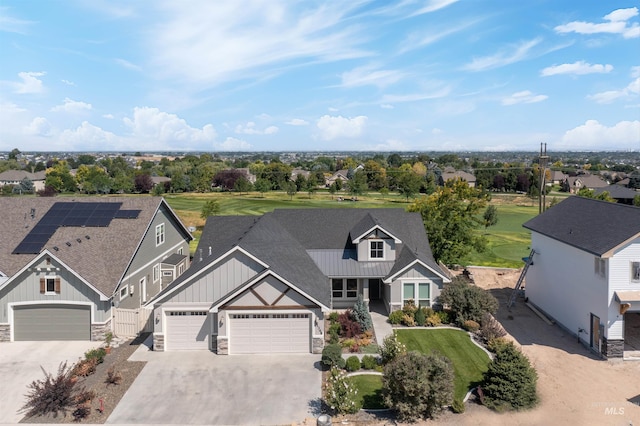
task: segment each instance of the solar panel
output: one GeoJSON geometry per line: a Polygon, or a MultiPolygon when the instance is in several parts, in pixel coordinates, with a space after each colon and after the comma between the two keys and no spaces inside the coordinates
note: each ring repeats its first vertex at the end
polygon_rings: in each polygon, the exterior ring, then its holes
{"type": "Polygon", "coordinates": [[[139,214],[142,210],[120,210],[116,212],[115,217],[115,218],[134,219],[138,218],[139,214]]]}

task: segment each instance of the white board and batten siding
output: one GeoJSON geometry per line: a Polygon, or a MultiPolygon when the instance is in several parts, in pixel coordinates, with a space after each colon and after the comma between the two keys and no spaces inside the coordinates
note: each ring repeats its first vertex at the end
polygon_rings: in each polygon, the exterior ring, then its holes
{"type": "Polygon", "coordinates": [[[631,266],[632,262],[640,262],[640,237],[617,250],[608,262],[609,296],[609,339],[622,339],[624,332],[624,316],[619,314],[619,304],[615,298],[614,291],[640,291],[640,283],[631,281],[631,266]]]}

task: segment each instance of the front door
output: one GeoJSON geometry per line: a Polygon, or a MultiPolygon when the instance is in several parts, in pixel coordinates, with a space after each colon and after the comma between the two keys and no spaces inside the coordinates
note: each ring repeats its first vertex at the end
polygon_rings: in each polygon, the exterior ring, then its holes
{"type": "Polygon", "coordinates": [[[590,336],[591,334],[590,344],[591,348],[592,348],[598,352],[600,352],[600,338],[601,340],[600,331],[600,320],[598,316],[591,314],[591,331],[590,336]]]}
{"type": "Polygon", "coordinates": [[[379,279],[369,279],[369,299],[372,300],[380,300],[381,296],[380,294],[381,288],[381,280],[379,279]]]}

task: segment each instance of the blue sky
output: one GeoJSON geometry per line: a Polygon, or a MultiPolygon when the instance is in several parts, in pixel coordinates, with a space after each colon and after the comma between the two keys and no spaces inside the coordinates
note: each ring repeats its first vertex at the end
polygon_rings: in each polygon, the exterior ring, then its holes
{"type": "Polygon", "coordinates": [[[540,142],[546,142],[549,150],[640,150],[640,18],[637,1],[597,0],[464,0],[334,1],[86,0],[0,0],[0,152],[18,148],[23,151],[241,151],[334,150],[389,151],[538,150],[540,142]]]}

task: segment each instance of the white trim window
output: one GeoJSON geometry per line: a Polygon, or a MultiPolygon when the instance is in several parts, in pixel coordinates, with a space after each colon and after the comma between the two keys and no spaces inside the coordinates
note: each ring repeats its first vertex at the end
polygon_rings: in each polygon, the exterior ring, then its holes
{"type": "Polygon", "coordinates": [[[403,282],[402,287],[402,306],[404,306],[408,300],[413,300],[416,306],[423,307],[431,307],[431,287],[429,282],[403,282]]]}
{"type": "Polygon", "coordinates": [[[370,251],[369,250],[370,255],[370,259],[380,259],[380,260],[384,259],[384,242],[381,240],[371,240],[369,245],[370,251]]]}
{"type": "Polygon", "coordinates": [[[53,276],[45,276],[44,279],[44,294],[49,296],[58,294],[60,293],[59,284],[56,287],[56,281],[57,277],[53,276]]]}
{"type": "Polygon", "coordinates": [[[165,225],[166,224],[162,223],[158,225],[157,225],[155,229],[156,242],[156,246],[158,246],[164,243],[165,241],[165,225]]]}
{"type": "Polygon", "coordinates": [[[177,254],[182,255],[183,255],[183,247],[180,247],[179,249],[178,247],[177,254]]]}
{"type": "Polygon", "coordinates": [[[125,299],[128,295],[129,290],[129,286],[127,285],[125,285],[120,288],[119,296],[121,301],[122,300],[125,299]]]}
{"type": "Polygon", "coordinates": [[[602,258],[598,257],[594,257],[594,273],[599,276],[605,278],[606,278],[606,260],[602,258]]]}
{"type": "Polygon", "coordinates": [[[353,299],[357,298],[358,292],[358,280],[354,278],[349,278],[345,279],[339,278],[334,278],[331,280],[332,284],[332,297],[335,299],[353,299]]]}
{"type": "Polygon", "coordinates": [[[635,261],[631,262],[631,281],[635,283],[640,283],[640,261],[635,261]]]}
{"type": "Polygon", "coordinates": [[[153,282],[155,283],[160,280],[160,264],[156,264],[153,268],[153,282]]]}

